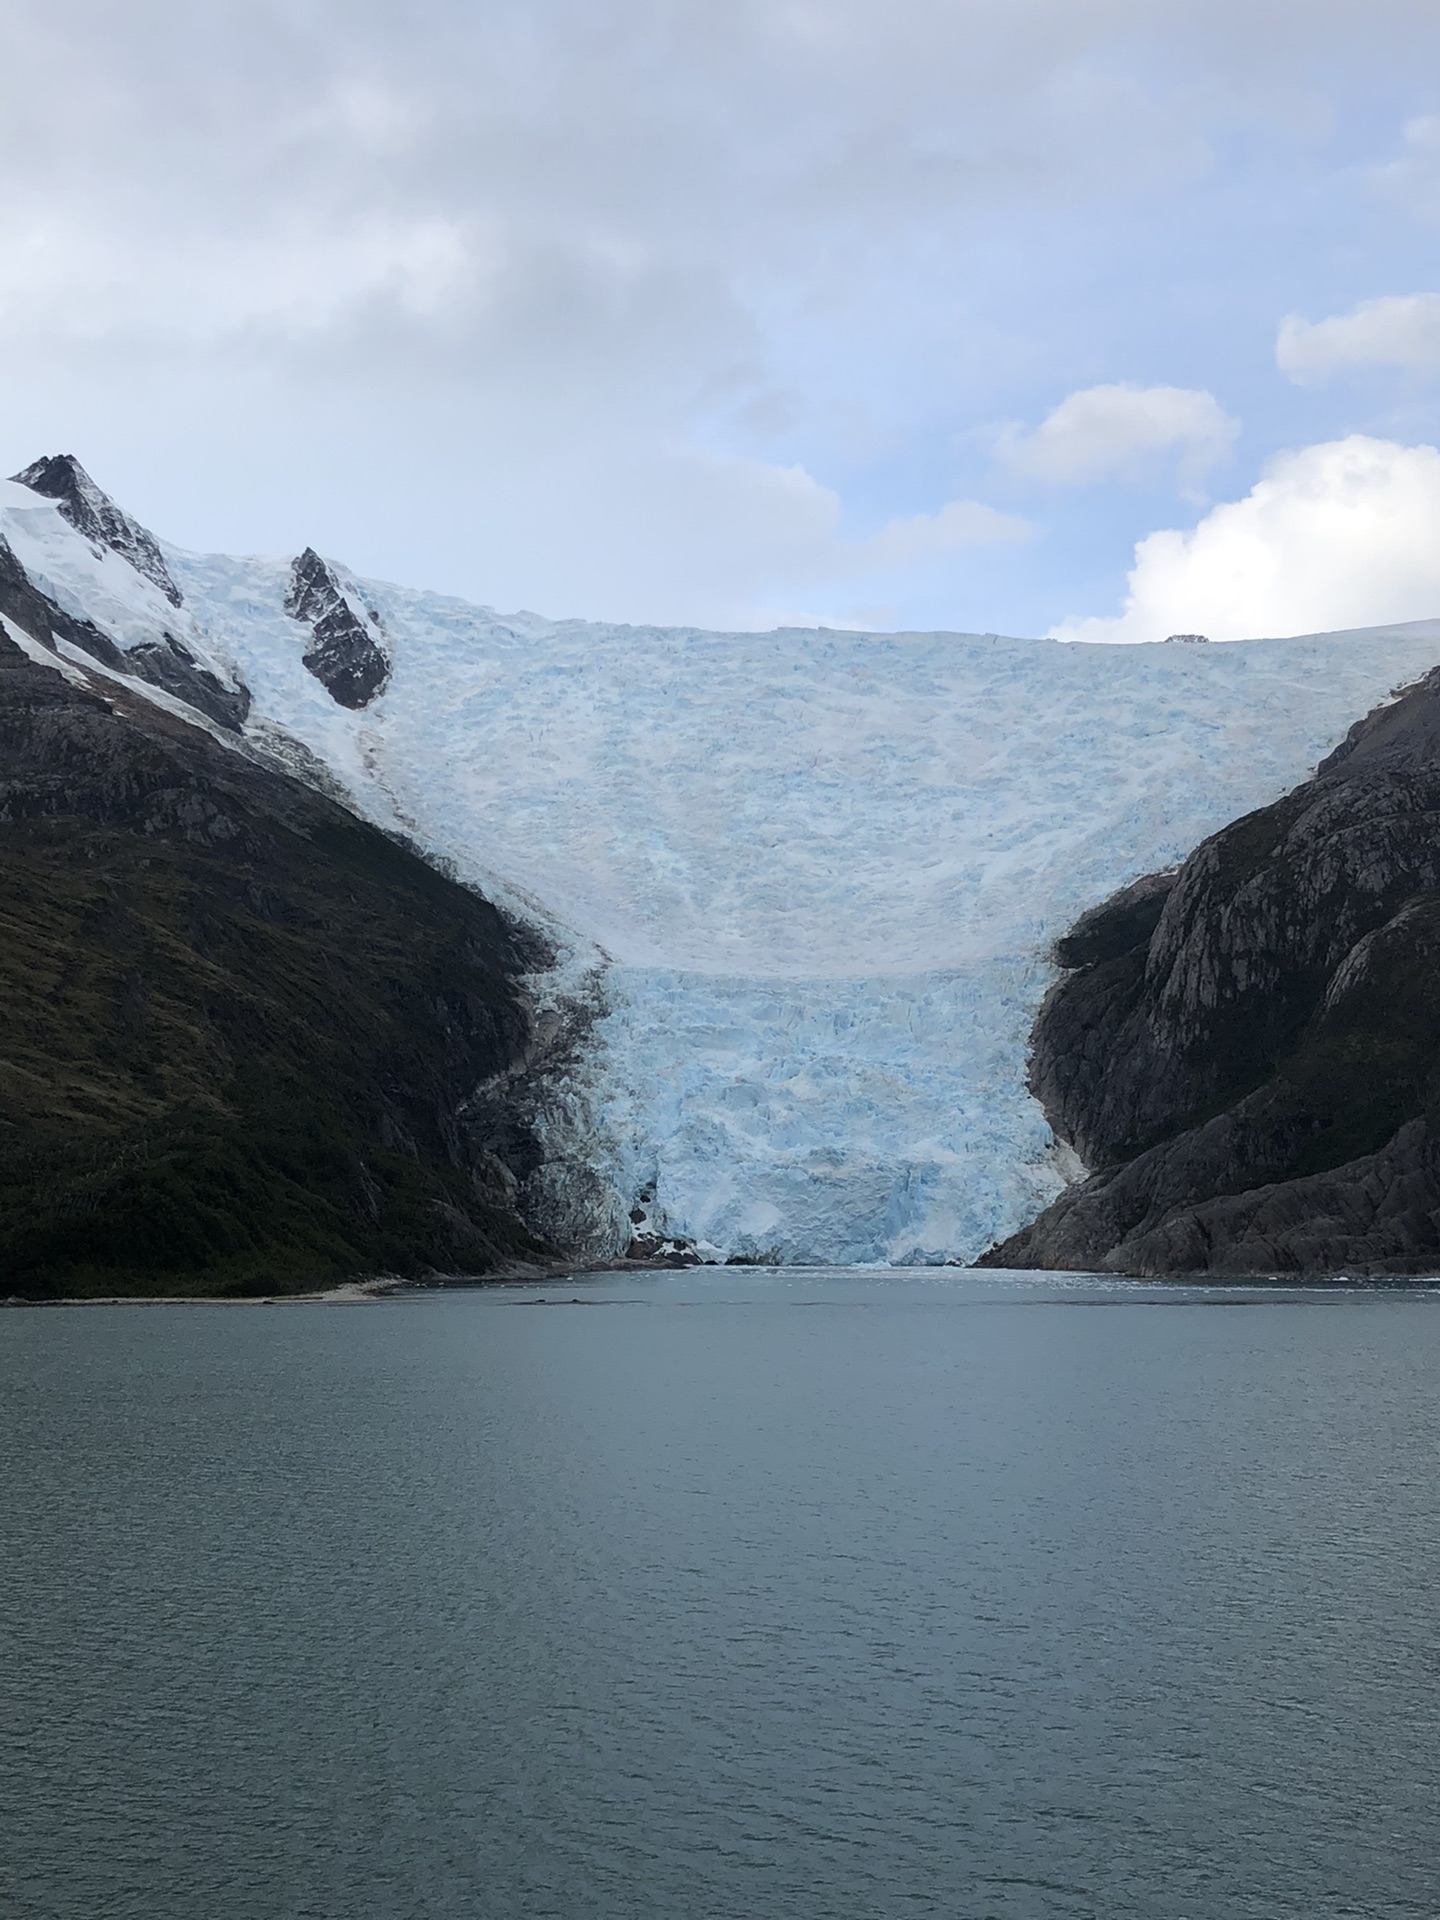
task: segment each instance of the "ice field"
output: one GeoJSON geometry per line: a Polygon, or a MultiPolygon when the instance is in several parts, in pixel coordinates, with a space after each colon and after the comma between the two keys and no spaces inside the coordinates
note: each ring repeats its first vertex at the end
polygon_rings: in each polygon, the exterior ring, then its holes
{"type": "Polygon", "coordinates": [[[279,610],[284,572],[262,563],[170,557],[211,643],[230,655],[255,694],[256,716],[281,723],[335,769],[364,806],[394,818],[471,878],[537,903],[607,961],[604,1016],[587,1068],[600,1120],[593,1148],[624,1194],[652,1185],[666,1225],[717,1252],[797,1261],[898,1263],[970,1258],[1040,1208],[1072,1174],[1023,1082],[1028,1029],[1050,977],[1048,941],[1116,885],[1179,859],[1207,832],[1301,779],[1354,718],[1436,661],[1440,626],[1217,646],[1096,647],[990,637],[791,631],[731,634],[549,622],[361,582],[395,661],[388,688],[365,713],[343,714],[303,668],[293,626],[279,610]]]}
{"type": "MultiPolygon", "coordinates": [[[[309,634],[283,610],[290,562],[194,555],[163,549],[185,599],[185,644],[251,689],[250,736],[298,760],[293,741],[325,763],[359,806],[552,929],[562,949],[561,982],[589,978],[603,1010],[578,1073],[593,1134],[588,1150],[626,1207],[644,1189],[666,1225],[717,1254],[827,1263],[964,1261],[1019,1225],[1074,1175],[1023,1084],[1027,1034],[1050,977],[1047,945],[1081,911],[1127,880],[1180,859],[1206,833],[1300,780],[1354,719],[1440,657],[1440,623],[1212,646],[1095,646],[989,636],[792,630],[735,634],[546,621],[374,582],[349,580],[393,663],[387,687],[365,710],[341,709],[301,662],[309,634]]],[[[115,555],[99,560],[47,505],[5,489],[0,530],[31,555],[51,595],[130,646],[173,611],[115,555]]]]}

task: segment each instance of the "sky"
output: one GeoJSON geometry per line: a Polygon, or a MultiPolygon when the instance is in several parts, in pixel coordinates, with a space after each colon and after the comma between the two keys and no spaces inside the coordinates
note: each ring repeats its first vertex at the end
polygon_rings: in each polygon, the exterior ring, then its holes
{"type": "Polygon", "coordinates": [[[823,624],[1147,640],[1186,630],[1226,639],[1440,616],[1440,6],[1430,0],[411,0],[0,0],[0,463],[11,473],[41,453],[68,452],[161,536],[196,549],[291,554],[309,543],[365,574],[549,615],[744,628],[823,624]]]}

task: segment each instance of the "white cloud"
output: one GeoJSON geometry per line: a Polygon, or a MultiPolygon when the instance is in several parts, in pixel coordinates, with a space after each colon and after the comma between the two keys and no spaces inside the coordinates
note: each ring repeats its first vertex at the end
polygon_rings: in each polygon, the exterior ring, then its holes
{"type": "Polygon", "coordinates": [[[880,568],[910,565],[966,548],[994,546],[1026,540],[1034,534],[1030,522],[1019,516],[1004,513],[972,499],[948,502],[937,513],[892,520],[877,534],[856,548],[856,558],[868,567],[880,568]]]}
{"type": "Polygon", "coordinates": [[[1403,157],[1371,169],[1371,178],[1375,185],[1414,216],[1426,221],[1440,215],[1440,115],[1425,115],[1407,121],[1402,129],[1404,148],[1403,157]]]}
{"type": "Polygon", "coordinates": [[[463,300],[482,300],[501,273],[498,237],[475,222],[362,208],[324,224],[298,214],[261,235],[196,234],[183,256],[169,253],[148,260],[127,234],[98,219],[51,223],[44,215],[0,220],[0,327],[20,331],[32,322],[40,289],[49,301],[52,338],[91,341],[122,337],[212,345],[229,335],[280,343],[330,336],[368,308],[390,306],[408,322],[439,319],[463,300]]]}
{"type": "MultiPolygon", "coordinates": [[[[269,311],[312,245],[318,258],[370,224],[400,234],[444,229],[499,234],[516,268],[497,295],[526,309],[528,255],[570,265],[568,333],[585,332],[617,299],[642,318],[657,276],[679,279],[710,304],[735,299],[738,277],[757,287],[826,283],[835,299],[857,284],[854,249],[888,256],[965,230],[996,205],[1189,177],[1209,164],[1197,102],[1167,112],[1154,87],[1096,67],[1095,54],[1114,26],[1115,0],[973,0],[962,9],[929,0],[827,0],[823,6],[742,0],[720,10],[691,1],[614,0],[598,11],[569,0],[532,0],[524,7],[442,0],[417,11],[369,0],[312,0],[304,7],[237,6],[199,16],[179,0],[137,0],[119,19],[110,0],[74,0],[59,14],[35,0],[8,0],[0,78],[0,161],[5,181],[0,277],[11,295],[4,333],[14,340],[68,331],[83,308],[88,336],[146,321],[164,334],[215,338],[217,313],[244,334],[254,303],[269,311]],[[12,252],[15,225],[41,227],[49,246],[23,260],[12,252]],[[215,292],[176,303],[177,285],[194,273],[215,292]],[[229,251],[243,271],[228,277],[213,257],[229,251]]],[[[375,289],[422,322],[440,305],[464,306],[464,275],[449,300],[406,306],[404,265],[375,289]]],[[[315,326],[348,319],[340,298],[315,326]]],[[[404,345],[423,357],[424,328],[404,345]]]]}
{"type": "Polygon", "coordinates": [[[1080,484],[1107,478],[1141,480],[1163,456],[1177,455],[1180,483],[1189,490],[1230,449],[1239,427],[1209,392],[1165,386],[1142,387],[1128,383],[1094,386],[1069,394],[1030,435],[1006,434],[998,448],[1002,459],[1014,471],[1057,484],[1080,484]]]}
{"type": "Polygon", "coordinates": [[[1095,641],[1154,641],[1176,631],[1199,631],[1216,640],[1337,630],[1440,616],[1440,450],[1357,435],[1279,456],[1245,499],[1214,508],[1193,531],[1160,530],[1138,543],[1124,612],[1118,618],[1072,619],[1055,631],[1059,638],[1095,641]]]}
{"type": "MultiPolygon", "coordinates": [[[[1025,540],[1034,532],[1028,521],[972,500],[950,501],[934,512],[894,519],[868,538],[845,533],[841,496],[798,465],[787,466],[674,444],[633,450],[617,463],[612,445],[598,448],[592,463],[555,462],[547,526],[550,537],[566,549],[553,560],[554,576],[567,582],[564,600],[552,601],[547,611],[634,619],[760,629],[797,622],[808,608],[818,624],[863,625],[856,608],[877,603],[898,571],[943,564],[957,555],[1025,540]],[[620,521],[592,509],[608,485],[635,508],[620,521]],[[645,602],[637,606],[630,583],[644,573],[645,602]]],[[[523,537],[528,503],[505,508],[503,468],[489,502],[496,545],[523,537]]]]}
{"type": "Polygon", "coordinates": [[[1347,368],[1378,366],[1440,373],[1440,292],[1378,298],[1363,302],[1351,312],[1312,323],[1292,314],[1281,322],[1275,349],[1278,367],[1296,384],[1313,384],[1347,368]]]}

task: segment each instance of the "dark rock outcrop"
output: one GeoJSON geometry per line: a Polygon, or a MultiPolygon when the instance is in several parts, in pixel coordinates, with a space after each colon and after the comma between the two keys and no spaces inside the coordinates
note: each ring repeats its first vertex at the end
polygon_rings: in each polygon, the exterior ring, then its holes
{"type": "Polygon", "coordinates": [[[179,698],[229,731],[240,732],[252,703],[249,689],[242,685],[227,687],[192,654],[174,635],[166,634],[160,641],[143,643],[120,654],[121,669],[179,698]]]}
{"type": "Polygon", "coordinates": [[[466,1109],[477,1086],[507,1084],[534,1045],[521,976],[549,958],[531,933],[342,807],[97,675],[89,692],[0,637],[0,1292],[36,1297],[82,1293],[270,1292],[309,1287],[362,1272],[480,1272],[546,1254],[511,1202],[537,1151],[522,1122],[479,1128],[466,1109]]]}
{"type": "Polygon", "coordinates": [[[1440,1269],[1440,668],[1356,725],[1311,781],[1204,842],[1176,874],[1141,882],[1085,916],[1055,950],[1068,972],[1045,1001],[1033,1035],[1031,1084],[1056,1129],[1096,1171],[983,1263],[1138,1272],[1413,1272],[1440,1269]]]}
{"type": "Polygon", "coordinates": [[[383,687],[389,675],[390,661],[373,632],[374,615],[369,624],[356,610],[332,568],[310,547],[293,561],[290,587],[285,601],[287,613],[310,626],[314,639],[302,660],[341,706],[354,710],[364,708],[383,687]]]}
{"type": "Polygon", "coordinates": [[[53,501],[64,518],[84,537],[117,553],[161,590],[174,607],[181,607],[184,598],[171,576],[155,538],[100,489],[72,454],[41,458],[13,477],[14,481],[53,501]]]}

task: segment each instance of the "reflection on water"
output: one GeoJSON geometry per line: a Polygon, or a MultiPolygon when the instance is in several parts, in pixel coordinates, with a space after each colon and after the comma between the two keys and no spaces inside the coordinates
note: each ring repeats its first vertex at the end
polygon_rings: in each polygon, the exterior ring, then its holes
{"type": "Polygon", "coordinates": [[[0,1314],[0,1661],[0,1909],[23,1920],[310,1920],[580,1920],[1123,1917],[1434,1916],[1433,1822],[1440,1748],[1436,1490],[1440,1469],[1440,1295],[1430,1289],[1199,1289],[1055,1276],[724,1271],[407,1295],[372,1305],[41,1309],[0,1314]]]}

